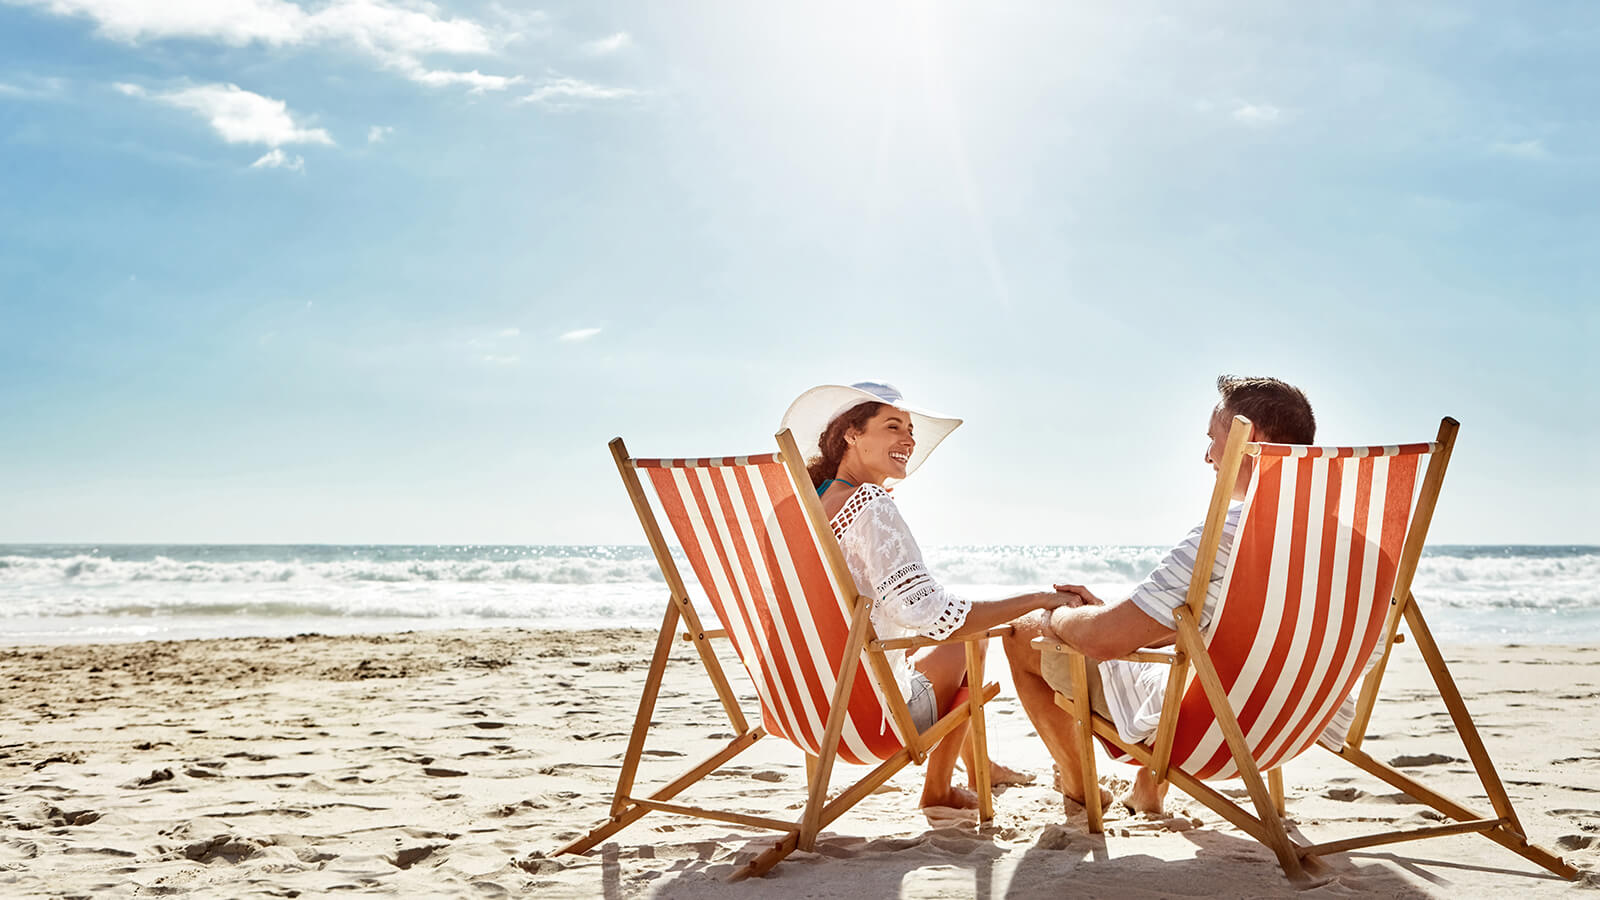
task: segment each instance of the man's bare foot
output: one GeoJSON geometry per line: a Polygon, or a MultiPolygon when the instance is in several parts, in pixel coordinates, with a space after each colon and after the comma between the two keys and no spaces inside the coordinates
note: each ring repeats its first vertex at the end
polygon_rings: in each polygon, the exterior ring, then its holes
{"type": "Polygon", "coordinates": [[[1022,772],[992,760],[989,765],[991,786],[1025,785],[1033,783],[1036,778],[1035,774],[1022,772]]]}
{"type": "Polygon", "coordinates": [[[978,799],[977,794],[967,788],[952,784],[948,786],[944,792],[938,792],[929,787],[925,787],[919,806],[924,809],[932,807],[943,807],[957,809],[978,809],[978,799]]]}
{"type": "MultiPolygon", "coordinates": [[[[1074,785],[1069,790],[1061,777],[1059,767],[1054,770],[1053,787],[1065,797],[1081,805],[1085,805],[1085,795],[1080,786],[1074,785]]],[[[1102,810],[1107,809],[1113,800],[1113,796],[1110,791],[1102,787],[1099,790],[1102,810]]]]}
{"type": "MultiPolygon", "coordinates": [[[[995,787],[1032,784],[1037,777],[1033,774],[1020,771],[992,760],[989,765],[991,787],[995,787]]],[[[968,785],[973,791],[977,789],[975,775],[971,772],[967,772],[968,785]]],[[[961,768],[966,769],[965,764],[961,763],[961,768]]]]}
{"type": "Polygon", "coordinates": [[[1153,771],[1141,768],[1136,775],[1132,787],[1117,799],[1134,813],[1156,816],[1165,816],[1164,799],[1168,786],[1168,782],[1156,780],[1153,771]]]}

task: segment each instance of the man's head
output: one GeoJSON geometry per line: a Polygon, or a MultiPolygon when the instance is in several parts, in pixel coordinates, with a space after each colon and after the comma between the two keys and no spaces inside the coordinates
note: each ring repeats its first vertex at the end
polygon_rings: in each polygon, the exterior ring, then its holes
{"type": "MultiPolygon", "coordinates": [[[[1206,453],[1206,461],[1218,469],[1234,415],[1245,416],[1252,424],[1251,440],[1276,443],[1311,444],[1315,438],[1315,420],[1309,401],[1301,390],[1276,378],[1223,376],[1217,378],[1217,388],[1221,399],[1212,414],[1208,427],[1209,444],[1206,453]]],[[[1245,457],[1234,490],[1234,500],[1243,499],[1252,469],[1253,459],[1245,457]]]]}

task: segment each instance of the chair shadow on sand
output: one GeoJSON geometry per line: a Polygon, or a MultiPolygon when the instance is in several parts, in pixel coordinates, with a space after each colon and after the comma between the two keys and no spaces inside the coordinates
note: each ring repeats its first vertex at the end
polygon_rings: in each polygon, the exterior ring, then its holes
{"type": "MultiPolygon", "coordinates": [[[[1271,850],[1249,837],[1212,827],[1192,827],[1186,816],[1134,817],[1109,822],[1111,834],[1090,834],[1081,812],[1068,821],[1049,824],[1035,832],[1006,824],[933,826],[919,834],[871,838],[823,832],[813,852],[796,852],[786,865],[753,883],[730,882],[727,877],[773,842],[770,835],[731,836],[675,846],[605,844],[601,849],[601,894],[609,900],[639,895],[641,885],[622,886],[625,859],[681,856],[648,887],[652,897],[739,897],[792,891],[802,885],[851,884],[863,897],[897,884],[900,890],[882,896],[925,895],[1022,898],[1053,896],[1069,889],[1073,896],[1159,897],[1194,893],[1197,885],[1212,885],[1249,896],[1297,897],[1302,893],[1284,879],[1271,850]],[[1175,859],[1139,852],[1139,832],[1187,839],[1192,855],[1175,859]],[[1018,856],[1017,846],[1032,843],[1018,856]],[[744,846],[728,854],[741,839],[744,846]]],[[[1375,849],[1355,850],[1323,859],[1328,868],[1317,884],[1388,897],[1427,897],[1459,887],[1446,873],[1453,871],[1542,880],[1562,880],[1548,872],[1393,853],[1375,849]]],[[[1293,838],[1304,838],[1293,821],[1285,823],[1293,838]]]]}
{"type": "MultiPolygon", "coordinates": [[[[1065,846],[1042,840],[1026,850],[1010,875],[1006,898],[1044,897],[1069,885],[1073,896],[1160,897],[1191,895],[1202,885],[1244,896],[1300,896],[1303,891],[1284,879],[1272,851],[1249,836],[1213,827],[1184,827],[1179,834],[1192,845],[1191,857],[1174,859],[1139,853],[1137,832],[1145,827],[1159,833],[1171,833],[1165,824],[1186,821],[1181,817],[1158,818],[1139,816],[1110,826],[1121,834],[1088,834],[1082,819],[1046,829],[1046,837],[1054,828],[1057,840],[1065,839],[1065,846]]],[[[1364,850],[1356,850],[1322,859],[1327,868],[1310,888],[1332,885],[1366,895],[1393,897],[1436,897],[1429,888],[1449,890],[1452,881],[1435,873],[1438,868],[1507,876],[1521,876],[1540,881],[1563,881],[1553,873],[1364,850]]],[[[1286,828],[1296,840],[1304,837],[1291,821],[1286,828]]]]}
{"type": "MultiPolygon", "coordinates": [[[[860,884],[861,896],[877,896],[872,889],[892,882],[898,884],[926,869],[928,879],[951,885],[971,885],[972,897],[993,897],[996,864],[1008,851],[996,843],[996,833],[1005,829],[940,826],[916,835],[870,838],[826,832],[819,836],[813,852],[798,851],[789,856],[789,864],[750,882],[731,882],[728,877],[773,843],[771,835],[751,836],[737,853],[713,860],[716,844],[726,846],[731,840],[702,842],[695,857],[682,859],[661,875],[652,888],[652,896],[660,898],[748,897],[791,891],[804,884],[816,884],[815,878],[850,880],[844,865],[871,865],[871,882],[860,884]]],[[[607,900],[622,899],[620,846],[614,843],[602,847],[602,888],[607,900]]],[[[661,846],[629,848],[648,855],[661,846]]]]}

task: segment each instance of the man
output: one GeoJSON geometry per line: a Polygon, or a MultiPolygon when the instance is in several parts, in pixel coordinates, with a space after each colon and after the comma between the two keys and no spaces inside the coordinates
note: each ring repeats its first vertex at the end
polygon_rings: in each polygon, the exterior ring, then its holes
{"type": "MultiPolygon", "coordinates": [[[[1165,556],[1157,568],[1124,599],[1109,605],[1080,585],[1057,585],[1057,590],[1075,595],[1075,602],[1055,610],[1037,612],[1015,622],[1015,631],[1003,641],[1020,702],[1059,767],[1061,792],[1080,803],[1085,797],[1072,719],[1054,703],[1051,682],[1064,686],[1069,683],[1058,654],[1039,654],[1030,641],[1043,636],[1072,646],[1093,660],[1107,660],[1089,668],[1093,709],[1113,721],[1123,739],[1142,742],[1155,734],[1169,667],[1156,663],[1135,663],[1113,659],[1142,648],[1174,643],[1173,612],[1185,602],[1204,523],[1165,556]]],[[[1252,422],[1250,441],[1309,444],[1315,440],[1315,418],[1304,392],[1278,379],[1220,376],[1216,382],[1221,399],[1211,414],[1205,460],[1218,470],[1233,417],[1240,414],[1252,422]]],[[[1223,530],[1199,622],[1201,629],[1208,628],[1219,597],[1254,460],[1247,455],[1242,462],[1223,530]]],[[[1120,799],[1136,812],[1160,814],[1166,788],[1149,769],[1140,767],[1132,790],[1120,799]]],[[[1110,794],[1102,790],[1102,804],[1111,802],[1110,794]]]]}

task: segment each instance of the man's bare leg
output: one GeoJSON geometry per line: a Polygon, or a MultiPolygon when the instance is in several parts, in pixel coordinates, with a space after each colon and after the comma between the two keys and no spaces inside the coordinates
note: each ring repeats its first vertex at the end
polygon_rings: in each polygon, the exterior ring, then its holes
{"type": "MultiPolygon", "coordinates": [[[[1082,804],[1085,798],[1081,763],[1074,738],[1075,720],[1054,703],[1054,691],[1040,674],[1040,654],[1030,643],[1034,638],[1043,636],[1056,637],[1048,628],[1048,612],[1036,612],[1014,622],[1014,632],[1002,639],[1019,699],[1029,719],[1057,765],[1063,795],[1082,804]]],[[[1097,786],[1103,807],[1112,801],[1111,793],[1097,786]]]]}

